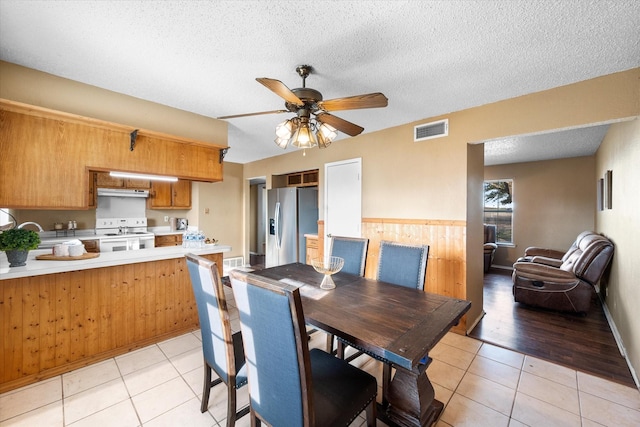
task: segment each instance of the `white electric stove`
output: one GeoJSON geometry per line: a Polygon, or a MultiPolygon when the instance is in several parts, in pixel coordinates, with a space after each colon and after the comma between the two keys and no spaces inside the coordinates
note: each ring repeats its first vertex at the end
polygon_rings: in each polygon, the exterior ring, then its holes
{"type": "Polygon", "coordinates": [[[147,230],[147,217],[138,218],[100,218],[96,220],[96,236],[99,240],[100,252],[107,252],[146,249],[155,247],[155,235],[147,230]]]}

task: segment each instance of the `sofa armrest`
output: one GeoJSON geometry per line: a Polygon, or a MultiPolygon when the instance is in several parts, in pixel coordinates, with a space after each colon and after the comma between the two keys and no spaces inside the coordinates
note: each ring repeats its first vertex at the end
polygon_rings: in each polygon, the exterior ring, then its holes
{"type": "Polygon", "coordinates": [[[491,252],[496,250],[498,246],[497,244],[493,243],[484,243],[483,248],[484,252],[491,252]]]}
{"type": "Polygon", "coordinates": [[[541,256],[549,258],[562,259],[565,253],[557,250],[545,248],[533,247],[529,247],[525,249],[525,256],[528,257],[541,256]]]}
{"type": "Polygon", "coordinates": [[[559,268],[562,264],[563,263],[561,259],[552,258],[541,256],[534,256],[531,260],[531,262],[539,264],[542,264],[554,267],[559,268]]]}
{"type": "Polygon", "coordinates": [[[546,282],[551,282],[567,284],[578,282],[581,280],[571,272],[547,265],[530,262],[516,262],[513,267],[513,275],[535,281],[546,282]]]}

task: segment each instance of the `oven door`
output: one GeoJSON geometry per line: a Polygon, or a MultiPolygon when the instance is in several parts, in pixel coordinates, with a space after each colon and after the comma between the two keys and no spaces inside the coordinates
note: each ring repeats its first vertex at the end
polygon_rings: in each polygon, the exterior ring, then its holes
{"type": "Polygon", "coordinates": [[[100,252],[111,252],[120,251],[135,250],[140,249],[140,239],[136,237],[117,237],[113,238],[100,238],[100,252]]]}

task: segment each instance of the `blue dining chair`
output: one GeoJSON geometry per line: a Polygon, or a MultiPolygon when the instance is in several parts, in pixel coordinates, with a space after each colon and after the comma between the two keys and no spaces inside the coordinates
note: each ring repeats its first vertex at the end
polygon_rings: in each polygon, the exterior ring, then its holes
{"type": "Polygon", "coordinates": [[[299,288],[256,275],[235,270],[230,273],[234,296],[239,312],[244,341],[246,362],[248,370],[250,402],[251,425],[259,426],[263,422],[272,426],[307,426],[311,427],[348,426],[365,409],[368,426],[375,426],[377,383],[373,376],[319,349],[308,350],[308,339],[299,288]]]}
{"type": "MultiPolygon", "coordinates": [[[[425,281],[429,247],[428,245],[412,245],[389,241],[381,241],[380,246],[378,264],[378,280],[396,285],[423,290],[425,281]]],[[[387,390],[391,380],[391,365],[385,363],[383,366],[383,390],[387,390]]],[[[419,362],[423,364],[429,363],[426,357],[419,362]]],[[[383,404],[387,403],[383,396],[383,404]]]]}
{"type": "Polygon", "coordinates": [[[186,260],[197,306],[202,338],[202,346],[204,358],[204,382],[201,407],[203,413],[207,410],[211,388],[223,382],[227,387],[227,427],[235,426],[235,421],[249,412],[249,405],[236,412],[236,390],[247,384],[247,379],[242,337],[240,332],[232,333],[230,319],[223,287],[215,262],[193,254],[186,254],[186,260]],[[220,377],[212,381],[212,369],[220,377]]]}
{"type": "MultiPolygon", "coordinates": [[[[366,263],[367,252],[369,240],[366,238],[359,238],[336,236],[332,236],[330,254],[344,259],[344,264],[341,271],[362,277],[364,276],[366,263]]],[[[333,353],[334,334],[328,334],[326,347],[328,353],[333,353]]],[[[339,347],[342,344],[338,343],[339,347]]]]}
{"type": "Polygon", "coordinates": [[[368,245],[369,240],[366,238],[355,238],[349,237],[333,236],[331,240],[331,248],[330,252],[331,256],[336,256],[344,259],[344,264],[341,270],[343,272],[360,276],[364,276],[366,261],[368,245]]]}
{"type": "Polygon", "coordinates": [[[424,286],[429,248],[429,245],[412,245],[389,241],[381,241],[380,246],[378,264],[378,272],[377,279],[388,283],[423,290],[424,286]]]}

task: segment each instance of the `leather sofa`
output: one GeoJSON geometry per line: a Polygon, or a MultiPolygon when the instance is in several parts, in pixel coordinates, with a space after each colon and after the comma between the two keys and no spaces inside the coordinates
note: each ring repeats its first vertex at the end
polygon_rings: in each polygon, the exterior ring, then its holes
{"type": "Polygon", "coordinates": [[[534,262],[559,267],[575,251],[582,240],[587,236],[598,233],[590,231],[585,231],[579,234],[568,250],[564,252],[552,249],[536,247],[529,247],[525,249],[524,256],[518,259],[517,262],[534,262]]]}
{"type": "Polygon", "coordinates": [[[530,259],[522,258],[514,264],[512,279],[514,300],[529,305],[560,311],[583,313],[588,311],[596,287],[613,257],[614,247],[611,241],[605,237],[592,232],[581,233],[568,251],[564,253],[558,252],[546,252],[546,255],[563,256],[558,259],[551,256],[529,255],[530,259]]]}
{"type": "Polygon", "coordinates": [[[487,273],[493,261],[497,247],[497,230],[495,225],[484,224],[484,272],[487,273]]]}

